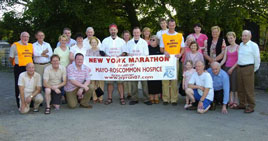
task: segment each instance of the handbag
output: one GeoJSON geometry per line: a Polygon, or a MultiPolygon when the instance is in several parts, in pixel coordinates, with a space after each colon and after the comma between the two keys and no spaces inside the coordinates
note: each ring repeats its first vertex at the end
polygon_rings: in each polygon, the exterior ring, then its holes
{"type": "Polygon", "coordinates": [[[99,87],[95,90],[95,92],[97,96],[98,97],[102,96],[104,94],[103,90],[99,87]]]}

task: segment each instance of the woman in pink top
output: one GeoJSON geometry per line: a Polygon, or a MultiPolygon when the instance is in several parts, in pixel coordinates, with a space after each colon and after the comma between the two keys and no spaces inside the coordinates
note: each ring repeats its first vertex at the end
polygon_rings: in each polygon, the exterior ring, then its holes
{"type": "Polygon", "coordinates": [[[201,24],[197,23],[199,24],[195,24],[194,27],[194,31],[196,32],[191,34],[195,39],[195,40],[198,44],[200,49],[202,50],[202,54],[203,54],[205,46],[205,43],[206,45],[208,39],[207,35],[201,33],[201,28],[202,30],[201,24]]]}
{"type": "Polygon", "coordinates": [[[228,42],[231,44],[225,48],[224,57],[222,61],[221,62],[221,67],[225,62],[225,66],[223,67],[226,72],[228,72],[230,79],[230,97],[229,104],[227,104],[231,107],[229,108],[233,108],[237,107],[238,100],[237,89],[237,79],[236,75],[237,75],[236,69],[238,57],[238,53],[239,45],[238,46],[235,42],[236,38],[236,34],[233,32],[228,32],[226,36],[227,36],[228,42]]]}

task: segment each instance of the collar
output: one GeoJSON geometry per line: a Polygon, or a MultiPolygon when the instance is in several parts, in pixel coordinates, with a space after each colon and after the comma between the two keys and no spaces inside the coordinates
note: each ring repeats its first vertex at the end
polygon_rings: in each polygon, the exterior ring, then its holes
{"type": "MultiPolygon", "coordinates": [[[[75,62],[74,61],[73,65],[76,71],[77,70],[79,69],[77,68],[75,62]]],[[[82,71],[84,68],[84,64],[82,64],[81,69],[82,71]]]]}

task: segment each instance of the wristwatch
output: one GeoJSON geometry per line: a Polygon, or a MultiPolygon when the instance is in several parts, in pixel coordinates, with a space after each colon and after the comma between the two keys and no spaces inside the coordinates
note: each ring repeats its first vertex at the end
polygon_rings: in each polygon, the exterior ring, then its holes
{"type": "Polygon", "coordinates": [[[204,102],[204,100],[200,100],[200,102],[204,102]]]}

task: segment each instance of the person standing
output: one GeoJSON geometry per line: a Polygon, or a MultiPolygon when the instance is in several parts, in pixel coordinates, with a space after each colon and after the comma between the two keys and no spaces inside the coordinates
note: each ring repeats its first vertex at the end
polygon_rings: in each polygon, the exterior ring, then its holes
{"type": "MultiPolygon", "coordinates": [[[[127,99],[130,100],[132,96],[131,95],[132,90],[131,89],[131,81],[125,81],[123,82],[124,88],[124,93],[128,94],[127,95],[127,99]]],[[[127,30],[125,30],[124,32],[123,30],[122,37],[125,42],[125,44],[124,48],[126,48],[127,43],[132,37],[131,38],[131,33],[127,30]]]]}
{"type": "Polygon", "coordinates": [[[70,53],[69,49],[66,44],[68,39],[68,37],[64,35],[61,35],[59,38],[60,46],[56,47],[54,51],[54,54],[57,54],[60,58],[60,64],[65,67],[67,67],[68,66],[70,61],[69,58],[69,51],[70,53]]]}
{"type": "MultiPolygon", "coordinates": [[[[178,79],[179,65],[179,60],[182,55],[184,52],[184,47],[185,47],[184,43],[184,39],[181,33],[177,33],[175,30],[176,24],[175,20],[171,19],[170,19],[168,23],[168,25],[169,29],[167,33],[163,34],[162,33],[162,37],[160,41],[160,46],[161,52],[163,52],[164,53],[166,57],[170,57],[170,55],[175,55],[175,56],[177,59],[177,77],[178,79]]],[[[163,94],[162,98],[163,100],[163,104],[166,105],[170,103],[174,106],[178,105],[177,104],[178,98],[178,80],[163,80],[162,83],[163,94]]]]}
{"type": "MultiPolygon", "coordinates": [[[[133,30],[133,39],[132,39],[127,43],[128,53],[129,56],[147,56],[149,55],[149,51],[147,42],[139,36],[141,36],[141,31],[139,27],[135,27],[133,30]]],[[[132,91],[132,99],[129,103],[129,105],[133,105],[137,104],[139,99],[138,98],[138,81],[132,81],[131,87],[132,91]]],[[[148,90],[148,86],[147,81],[141,81],[143,92],[144,99],[144,103],[147,105],[152,105],[151,101],[149,99],[148,90]]]]}
{"type": "Polygon", "coordinates": [[[201,33],[202,28],[201,24],[198,23],[194,25],[194,29],[195,33],[189,34],[193,36],[198,44],[198,45],[202,52],[201,52],[203,55],[204,51],[208,38],[205,34],[201,33]]]}
{"type": "MultiPolygon", "coordinates": [[[[64,34],[67,38],[66,45],[69,49],[77,43],[74,39],[71,38],[72,33],[70,28],[67,27],[63,29],[63,36],[64,34]]],[[[61,46],[61,42],[60,41],[57,43],[57,47],[60,46],[61,46]]]]}
{"type": "Polygon", "coordinates": [[[40,74],[42,80],[43,77],[44,69],[49,65],[50,61],[50,57],[52,56],[53,52],[51,47],[50,44],[44,41],[45,37],[45,36],[44,32],[40,31],[38,31],[35,36],[36,36],[37,41],[34,43],[33,44],[34,51],[33,56],[34,54],[35,71],[40,74]]]}
{"type": "Polygon", "coordinates": [[[244,109],[245,114],[246,113],[250,113],[254,112],[255,105],[254,82],[254,72],[255,72],[259,69],[260,63],[260,53],[258,45],[255,42],[251,41],[251,31],[245,29],[242,33],[242,42],[238,51],[238,58],[237,65],[238,63],[237,71],[238,91],[239,104],[236,109],[244,109]]]}
{"type": "Polygon", "coordinates": [[[70,63],[72,63],[74,60],[74,56],[78,53],[80,53],[84,55],[84,57],[88,48],[85,46],[84,47],[83,40],[83,35],[80,33],[79,32],[76,36],[76,40],[77,44],[73,46],[70,50],[69,59],[70,59],[70,63]]]}
{"type": "MultiPolygon", "coordinates": [[[[125,41],[121,38],[117,36],[118,30],[117,25],[115,24],[111,24],[109,27],[110,36],[104,39],[102,43],[102,45],[100,49],[100,56],[115,57],[121,56],[126,53],[123,52],[123,46],[125,45],[125,41]]],[[[107,81],[108,85],[108,98],[106,102],[105,100],[105,104],[107,105],[112,103],[112,95],[114,87],[114,83],[117,82],[118,91],[120,96],[120,103],[121,105],[125,105],[126,104],[124,98],[124,92],[123,85],[123,81],[107,81]]]]}
{"type": "Polygon", "coordinates": [[[30,36],[28,32],[22,32],[20,35],[20,41],[16,42],[14,42],[10,49],[9,59],[11,63],[12,64],[14,65],[14,69],[15,87],[15,96],[18,109],[20,107],[19,102],[19,92],[18,81],[20,73],[26,71],[26,65],[33,62],[32,58],[33,56],[33,46],[31,43],[27,43],[29,42],[29,38],[30,36]]]}
{"type": "MultiPolygon", "coordinates": [[[[86,33],[87,37],[83,40],[83,46],[87,48],[88,49],[92,48],[91,47],[90,43],[88,42],[90,42],[90,38],[94,36],[95,32],[94,33],[94,28],[93,27],[89,27],[86,29],[86,33]]],[[[98,41],[98,48],[102,47],[101,46],[101,42],[97,37],[98,41]]]]}
{"type": "Polygon", "coordinates": [[[167,23],[167,21],[163,18],[161,18],[159,22],[161,28],[162,29],[158,31],[157,34],[158,39],[161,39],[163,33],[164,34],[168,32],[167,23]]]}

